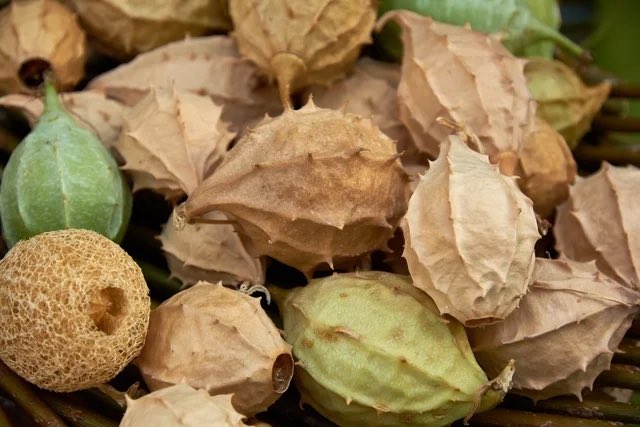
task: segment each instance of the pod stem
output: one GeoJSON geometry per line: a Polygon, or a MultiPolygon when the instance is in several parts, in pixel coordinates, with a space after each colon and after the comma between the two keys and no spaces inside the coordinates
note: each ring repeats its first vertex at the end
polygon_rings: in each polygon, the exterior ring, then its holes
{"type": "Polygon", "coordinates": [[[596,379],[597,385],[621,388],[626,388],[636,390],[640,390],[640,367],[627,365],[612,364],[610,369],[604,372],[596,379]]]}
{"type": "Polygon", "coordinates": [[[532,25],[543,40],[548,40],[553,42],[564,51],[579,59],[581,62],[588,63],[592,62],[593,60],[589,52],[582,47],[554,29],[545,25],[539,21],[534,20],[532,25]]]}
{"type": "Polygon", "coordinates": [[[72,403],[57,394],[49,392],[43,392],[39,394],[53,409],[70,423],[73,427],[117,427],[118,423],[98,413],[88,409],[76,403],[72,403]]]}
{"type": "Polygon", "coordinates": [[[511,359],[499,375],[479,389],[475,401],[475,405],[471,413],[466,416],[463,423],[467,424],[470,418],[477,412],[482,412],[493,408],[500,404],[511,387],[513,376],[515,372],[515,360],[511,359]]]}
{"type": "Polygon", "coordinates": [[[61,105],[57,90],[56,91],[54,80],[50,77],[46,77],[44,84],[44,95],[45,101],[44,103],[45,113],[57,111],[61,109],[61,105]]]}

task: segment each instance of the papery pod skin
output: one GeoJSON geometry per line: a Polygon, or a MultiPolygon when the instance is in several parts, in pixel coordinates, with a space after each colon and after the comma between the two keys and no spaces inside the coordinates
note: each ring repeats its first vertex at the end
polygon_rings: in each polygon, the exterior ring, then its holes
{"type": "Polygon", "coordinates": [[[83,78],[86,58],[86,37],[75,16],[72,12],[55,0],[28,0],[24,1],[12,1],[10,5],[0,11],[0,92],[14,93],[19,92],[30,94],[37,94],[45,69],[51,69],[59,86],[64,89],[72,88],[83,78]]]}
{"type": "Polygon", "coordinates": [[[634,288],[640,288],[640,216],[640,199],[637,192],[640,187],[640,169],[632,166],[616,167],[604,162],[600,170],[587,178],[580,179],[571,187],[569,200],[558,207],[556,219],[553,230],[556,241],[556,247],[560,253],[571,259],[578,261],[588,261],[595,260],[599,270],[620,282],[634,288]]]}
{"type": "Polygon", "coordinates": [[[444,426],[475,412],[489,409],[500,402],[509,386],[514,365],[506,364],[507,368],[495,381],[489,381],[474,359],[463,326],[454,320],[444,321],[428,296],[411,285],[410,277],[370,271],[361,273],[338,274],[330,277],[312,280],[307,286],[296,288],[288,292],[273,290],[284,321],[285,337],[292,346],[297,361],[296,384],[302,395],[302,402],[307,403],[330,420],[343,427],[368,426],[414,426],[427,427],[444,426]]]}
{"type": "Polygon", "coordinates": [[[390,12],[383,17],[379,24],[392,20],[399,23],[403,29],[404,55],[401,80],[398,89],[400,117],[409,130],[415,144],[419,149],[434,158],[438,155],[440,143],[446,138],[451,130],[435,121],[440,117],[450,119],[465,126],[471,132],[478,136],[486,153],[494,163],[515,156],[532,127],[535,114],[535,104],[529,94],[523,73],[524,61],[513,56],[495,39],[487,35],[464,28],[441,23],[408,11],[390,12]]]}
{"type": "Polygon", "coordinates": [[[613,354],[637,313],[640,294],[608,278],[597,269],[593,263],[581,263],[565,260],[553,260],[538,258],[529,291],[516,310],[503,322],[493,325],[468,331],[471,345],[478,361],[488,375],[500,371],[502,362],[515,358],[517,368],[513,380],[513,392],[538,400],[571,393],[580,398],[584,388],[591,388],[596,377],[603,371],[609,369],[613,354]]]}
{"type": "MultiPolygon", "coordinates": [[[[199,281],[220,282],[229,285],[237,285],[245,281],[255,284],[264,284],[265,278],[265,267],[263,261],[249,253],[231,224],[186,224],[182,230],[175,229],[175,211],[164,226],[160,239],[167,263],[172,275],[180,280],[184,286],[192,285],[199,281]]],[[[207,219],[223,221],[228,219],[225,215],[219,212],[210,212],[207,219]]]]}
{"type": "Polygon", "coordinates": [[[586,86],[573,70],[559,61],[541,58],[529,60],[524,70],[529,90],[531,94],[538,104],[537,114],[546,121],[564,137],[568,145],[573,149],[590,128],[592,120],[601,108],[608,96],[612,85],[607,80],[594,86],[586,86]]]}
{"type": "Polygon", "coordinates": [[[282,338],[278,330],[261,307],[259,300],[237,291],[205,282],[199,282],[194,286],[175,295],[152,311],[147,338],[142,353],[136,362],[146,383],[152,391],[183,382],[195,388],[207,390],[211,395],[231,393],[233,406],[242,414],[250,416],[267,409],[288,387],[293,374],[293,361],[290,347],[282,338]]]}
{"type": "Polygon", "coordinates": [[[134,400],[127,396],[127,409],[118,427],[144,427],[148,426],[161,427],[199,427],[204,426],[229,427],[244,427],[248,426],[242,421],[245,417],[236,411],[231,403],[232,394],[224,394],[211,396],[204,390],[197,390],[185,384],[179,384],[159,390],[134,400]]]}
{"type": "MultiPolygon", "coordinates": [[[[532,14],[541,22],[554,30],[559,31],[561,24],[561,14],[558,0],[527,0],[526,2],[532,14]]],[[[532,57],[541,57],[552,58],[554,51],[554,43],[551,41],[539,41],[528,45],[523,50],[523,56],[532,57]]]]}
{"type": "Polygon", "coordinates": [[[10,247],[17,242],[43,232],[71,228],[80,228],[93,230],[117,242],[121,240],[127,227],[131,211],[131,192],[114,159],[93,132],[78,126],[72,117],[63,107],[51,82],[46,82],[45,87],[45,110],[35,127],[13,152],[3,173],[0,188],[0,214],[4,239],[10,247]]]}
{"type": "Polygon", "coordinates": [[[352,67],[359,55],[362,45],[371,42],[371,35],[376,17],[376,0],[370,0],[265,0],[234,0],[229,3],[231,17],[234,25],[233,36],[238,44],[238,48],[242,55],[250,59],[272,79],[277,81],[283,102],[288,103],[290,93],[313,84],[328,84],[342,76],[352,67]]]}
{"type": "Polygon", "coordinates": [[[248,59],[241,59],[232,39],[225,36],[214,36],[190,39],[174,42],[138,56],[133,60],[99,76],[89,83],[89,89],[102,91],[109,97],[127,105],[132,106],[139,102],[153,87],[164,86],[171,83],[178,90],[210,96],[215,103],[223,106],[222,119],[231,125],[231,130],[240,131],[246,126],[254,124],[268,114],[273,116],[282,113],[282,108],[276,89],[267,84],[266,79],[261,76],[259,70],[248,59]]]}
{"type": "Polygon", "coordinates": [[[168,199],[176,199],[192,192],[213,170],[221,161],[235,135],[221,119],[222,107],[216,104],[208,97],[166,87],[154,89],[128,112],[125,118],[122,133],[114,147],[126,161],[122,168],[133,176],[134,191],[147,188],[162,194],[168,199]]]}
{"type": "Polygon", "coordinates": [[[520,178],[518,182],[520,189],[533,201],[534,209],[542,218],[550,217],[556,206],[568,199],[570,185],[574,182],[576,174],[576,164],[570,151],[563,137],[542,119],[536,119],[536,128],[525,141],[518,155],[518,166],[514,174],[520,178]]]}
{"type": "Polygon", "coordinates": [[[134,2],[127,0],[64,0],[72,5],[78,14],[83,26],[96,41],[99,48],[107,53],[120,58],[128,58],[174,41],[179,40],[188,35],[198,36],[214,30],[229,30],[231,26],[227,8],[227,0],[221,0],[139,1],[134,2]]]}
{"type": "Polygon", "coordinates": [[[470,328],[503,320],[515,309],[526,292],[534,263],[534,247],[539,235],[531,200],[521,193],[513,178],[502,175],[495,166],[489,163],[487,157],[470,149],[456,136],[451,136],[443,143],[440,156],[422,177],[410,200],[407,213],[401,224],[405,241],[405,258],[415,286],[429,294],[442,314],[449,314],[470,328]]]}
{"type": "Polygon", "coordinates": [[[211,210],[220,210],[238,222],[238,233],[249,240],[256,254],[268,255],[309,275],[319,264],[346,261],[385,247],[406,208],[406,175],[401,165],[393,142],[367,119],[340,111],[317,108],[311,101],[301,110],[287,109],[281,116],[266,119],[247,133],[229,152],[222,164],[189,197],[184,207],[184,218],[191,223],[211,210]]]}

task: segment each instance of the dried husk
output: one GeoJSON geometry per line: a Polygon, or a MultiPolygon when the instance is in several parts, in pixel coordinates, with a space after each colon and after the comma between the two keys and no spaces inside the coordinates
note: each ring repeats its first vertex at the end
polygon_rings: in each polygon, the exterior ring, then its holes
{"type": "Polygon", "coordinates": [[[352,67],[359,55],[362,45],[372,41],[371,36],[376,17],[376,0],[235,0],[230,2],[230,12],[234,27],[233,36],[236,40],[241,54],[254,62],[273,80],[277,81],[283,102],[288,102],[290,93],[313,84],[328,84],[340,77],[352,67]]]}
{"type": "Polygon", "coordinates": [[[400,118],[407,127],[418,149],[435,158],[438,154],[441,141],[446,139],[450,130],[436,122],[440,116],[464,125],[469,131],[477,135],[492,162],[502,162],[501,167],[508,173],[515,165],[515,157],[532,127],[535,114],[535,105],[528,91],[523,72],[525,61],[515,57],[503,47],[498,40],[488,35],[465,28],[444,24],[408,11],[394,11],[384,15],[378,26],[392,20],[398,22],[403,29],[402,33],[404,48],[402,74],[398,90],[400,118]]]}
{"type": "Polygon", "coordinates": [[[175,295],[152,311],[147,338],[142,353],[136,362],[146,383],[152,391],[183,382],[197,389],[206,389],[211,395],[231,393],[233,406],[242,414],[249,416],[267,409],[288,388],[293,372],[293,361],[290,347],[282,338],[278,330],[261,307],[259,300],[237,291],[205,282],[199,282],[194,286],[175,295]]]}
{"type": "Polygon", "coordinates": [[[533,202],[535,211],[543,218],[548,217],[552,214],[556,206],[568,199],[570,185],[574,182],[576,174],[576,165],[570,150],[563,137],[542,119],[537,118],[536,123],[536,129],[525,139],[518,156],[518,166],[514,174],[520,177],[518,183],[520,188],[533,202]]]}
{"type": "MultiPolygon", "coordinates": [[[[162,234],[159,236],[171,275],[177,278],[186,286],[192,285],[202,280],[215,283],[219,281],[227,285],[237,285],[245,281],[257,284],[263,284],[265,279],[265,268],[262,260],[250,254],[231,224],[186,224],[182,230],[177,230],[175,223],[175,211],[163,228],[162,234]]],[[[211,212],[206,219],[222,221],[229,219],[219,212],[211,212]]]]}
{"type": "Polygon", "coordinates": [[[86,37],[75,16],[72,12],[55,0],[27,0],[25,1],[14,1],[7,7],[0,11],[0,92],[36,94],[42,81],[43,73],[48,68],[52,70],[59,88],[68,89],[76,85],[83,77],[86,58],[86,37]]]}
{"type": "Polygon", "coordinates": [[[235,134],[227,129],[227,125],[221,119],[222,107],[216,104],[208,97],[166,87],[154,89],[125,115],[121,136],[114,147],[126,161],[122,169],[129,172],[133,178],[134,190],[150,189],[164,195],[168,199],[176,199],[192,192],[214,169],[222,160],[235,134]]]}
{"type": "Polygon", "coordinates": [[[504,322],[468,331],[470,341],[477,360],[489,376],[502,369],[504,360],[515,359],[517,368],[513,380],[513,392],[531,397],[535,400],[573,393],[580,399],[584,388],[591,388],[596,377],[603,371],[609,368],[613,354],[637,313],[640,294],[612,280],[597,270],[593,263],[581,263],[565,260],[553,260],[537,258],[529,293],[522,300],[519,307],[504,322]]]}
{"type": "Polygon", "coordinates": [[[553,228],[557,250],[567,257],[579,261],[595,260],[599,270],[616,280],[631,287],[640,288],[640,216],[640,198],[637,193],[640,186],[640,170],[634,166],[616,167],[604,162],[600,170],[589,177],[580,179],[571,187],[569,200],[558,207],[555,224],[553,228]]]}
{"type": "Polygon", "coordinates": [[[531,201],[520,192],[513,178],[502,175],[495,165],[491,165],[486,157],[470,149],[456,136],[449,136],[441,146],[441,153],[422,177],[410,200],[407,214],[401,224],[405,240],[404,256],[415,285],[429,294],[442,314],[448,314],[470,327],[493,323],[505,319],[516,307],[526,292],[534,262],[534,246],[539,237],[536,220],[531,201]]]}
{"type": "Polygon", "coordinates": [[[237,221],[239,233],[250,241],[257,254],[268,255],[309,275],[319,264],[345,261],[384,248],[406,209],[406,174],[401,165],[393,142],[367,119],[340,111],[317,108],[311,101],[301,110],[287,109],[281,116],[265,119],[260,125],[246,133],[212,175],[190,195],[184,207],[186,221],[193,221],[212,210],[221,210],[237,221]]]}
{"type": "Polygon", "coordinates": [[[192,0],[168,1],[92,0],[64,0],[72,5],[78,14],[83,26],[94,39],[98,48],[111,55],[122,58],[127,58],[183,38],[188,35],[198,36],[214,30],[229,30],[231,26],[227,8],[227,0],[192,0]]]}
{"type": "Polygon", "coordinates": [[[608,97],[612,85],[607,80],[594,86],[586,86],[575,72],[560,61],[542,58],[530,59],[524,70],[529,90],[538,105],[537,114],[545,120],[564,137],[568,145],[573,149],[584,135],[590,128],[592,120],[608,97]]]}

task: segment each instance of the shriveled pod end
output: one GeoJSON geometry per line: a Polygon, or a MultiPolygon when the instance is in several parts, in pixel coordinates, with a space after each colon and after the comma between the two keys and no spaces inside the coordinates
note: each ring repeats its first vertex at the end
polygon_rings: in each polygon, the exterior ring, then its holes
{"type": "Polygon", "coordinates": [[[270,64],[276,79],[278,85],[281,101],[285,107],[290,108],[291,103],[290,98],[291,92],[299,89],[301,78],[306,74],[306,66],[303,60],[297,55],[290,53],[278,53],[270,60],[270,64]]]}

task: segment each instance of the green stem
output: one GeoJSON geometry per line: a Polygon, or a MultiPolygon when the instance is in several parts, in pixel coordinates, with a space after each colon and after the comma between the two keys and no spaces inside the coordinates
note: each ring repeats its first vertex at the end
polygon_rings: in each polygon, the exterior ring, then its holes
{"type": "Polygon", "coordinates": [[[595,128],[612,131],[633,132],[640,132],[640,118],[634,117],[625,117],[613,116],[599,115],[594,118],[592,125],[595,128]]]}
{"type": "Polygon", "coordinates": [[[8,416],[2,407],[0,407],[0,426],[9,427],[13,426],[8,416]]]}
{"type": "MultiPolygon", "coordinates": [[[[476,414],[471,420],[471,424],[475,427],[560,427],[611,427],[612,423],[608,421],[596,420],[541,413],[537,413],[498,408],[487,412],[476,414]]],[[[640,427],[638,424],[627,424],[626,427],[640,427]]]]}
{"type": "Polygon", "coordinates": [[[613,360],[616,363],[632,365],[640,366],[640,347],[636,347],[634,340],[624,340],[620,345],[618,349],[620,351],[615,353],[613,360]]]}
{"type": "Polygon", "coordinates": [[[577,161],[597,162],[606,161],[617,164],[632,164],[640,166],[640,150],[629,147],[608,145],[597,145],[581,144],[573,150],[573,154],[577,161]]]}
{"type": "Polygon", "coordinates": [[[635,366],[615,364],[613,364],[610,370],[604,372],[597,378],[597,384],[603,386],[632,389],[635,390],[640,390],[640,368],[635,366]]]}
{"type": "Polygon", "coordinates": [[[117,427],[118,423],[100,414],[86,408],[76,403],[72,403],[61,397],[65,395],[48,392],[43,392],[39,394],[53,409],[70,423],[73,427],[117,427]]]}
{"type": "Polygon", "coordinates": [[[180,291],[183,285],[177,280],[169,278],[170,274],[171,273],[145,261],[135,260],[140,267],[151,291],[160,299],[165,299],[170,297],[180,291]]]}

